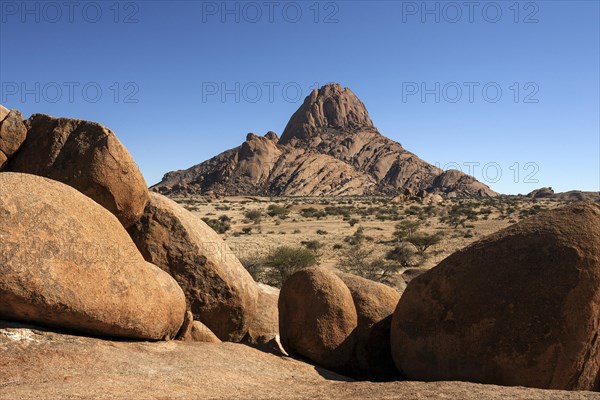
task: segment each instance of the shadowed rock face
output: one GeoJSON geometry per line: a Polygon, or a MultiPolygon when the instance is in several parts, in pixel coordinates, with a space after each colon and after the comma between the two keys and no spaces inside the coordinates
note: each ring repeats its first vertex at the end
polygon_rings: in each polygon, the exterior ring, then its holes
{"type": "Polygon", "coordinates": [[[392,355],[397,366],[408,378],[416,380],[464,380],[484,383],[570,390],[600,390],[600,344],[598,337],[600,322],[600,205],[592,203],[579,203],[568,207],[545,212],[495,233],[449,256],[437,266],[412,280],[404,292],[393,317],[391,329],[392,355]]]}
{"type": "Polygon", "coordinates": [[[262,137],[249,133],[241,146],[226,151],[202,163],[185,170],[169,172],[152,190],[166,194],[210,192],[225,195],[290,195],[294,196],[347,195],[390,195],[402,193],[407,189],[462,196],[490,196],[497,195],[490,188],[459,171],[444,171],[424,161],[395,142],[381,135],[374,126],[364,105],[349,88],[342,88],[339,84],[328,84],[318,90],[314,90],[290,119],[280,139],[272,131],[262,137]]]}
{"type": "Polygon", "coordinates": [[[258,290],[253,279],[237,259],[223,240],[203,221],[175,202],[159,194],[152,193],[143,215],[138,222],[129,228],[129,234],[146,261],[153,263],[174,277],[185,293],[187,304],[195,319],[203,323],[222,340],[233,341],[240,341],[246,333],[256,313],[258,290]]]}

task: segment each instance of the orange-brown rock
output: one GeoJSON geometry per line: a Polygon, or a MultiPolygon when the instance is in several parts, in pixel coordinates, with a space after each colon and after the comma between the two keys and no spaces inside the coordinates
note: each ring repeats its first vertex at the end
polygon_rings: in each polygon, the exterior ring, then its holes
{"type": "Polygon", "coordinates": [[[4,172],[0,174],[0,265],[0,318],[24,321],[97,335],[156,340],[173,338],[183,322],[185,303],[183,292],[169,275],[144,260],[120,223],[111,213],[73,188],[59,182],[33,175],[4,172]]]}
{"type": "Polygon", "coordinates": [[[222,341],[207,327],[199,321],[193,321],[191,331],[189,336],[189,340],[195,342],[216,343],[221,343],[222,341]]]}
{"type": "Polygon", "coordinates": [[[390,331],[392,316],[400,298],[400,293],[391,287],[355,275],[339,272],[337,274],[350,290],[357,313],[357,328],[354,332],[356,342],[352,361],[349,368],[353,376],[364,377],[377,380],[384,380],[396,377],[397,373],[391,354],[390,341],[390,331]]]}
{"type": "Polygon", "coordinates": [[[217,338],[211,330],[199,321],[194,321],[193,314],[188,310],[185,315],[184,321],[178,334],[177,335],[176,340],[187,341],[203,342],[214,343],[221,343],[221,340],[217,338]]]}
{"type": "Polygon", "coordinates": [[[451,255],[434,268],[409,283],[394,314],[391,333],[392,353],[397,367],[410,378],[418,380],[461,380],[496,384],[572,390],[600,390],[600,341],[597,336],[600,329],[600,204],[579,203],[570,206],[542,213],[493,234],[451,255]]]}
{"type": "Polygon", "coordinates": [[[142,214],[148,198],[147,186],[143,177],[129,153],[112,131],[99,124],[87,121],[64,118],[56,118],[36,113],[25,122],[28,130],[26,139],[19,151],[9,162],[7,170],[38,175],[62,182],[77,189],[116,215],[123,225],[127,227],[134,223],[142,214]]]}
{"type": "Polygon", "coordinates": [[[301,355],[324,367],[336,370],[345,368],[351,360],[354,344],[353,332],[357,326],[357,314],[350,291],[343,281],[332,272],[320,267],[312,267],[298,271],[283,284],[279,298],[279,327],[282,345],[289,354],[301,355]]]}
{"type": "Polygon", "coordinates": [[[158,266],[175,278],[184,291],[188,306],[197,321],[201,321],[223,341],[239,341],[244,337],[255,315],[258,292],[255,282],[226,244],[215,232],[198,217],[173,201],[157,193],[152,193],[143,215],[129,230],[131,237],[146,260],[158,266]]]}
{"type": "Polygon", "coordinates": [[[34,327],[0,321],[0,396],[7,399],[34,400],[76,399],[86,397],[103,400],[140,398],[205,399],[290,399],[338,399],[467,400],[598,400],[599,393],[558,391],[457,382],[355,382],[343,376],[301,361],[260,351],[249,346],[233,343],[212,344],[175,341],[161,342],[113,341],[86,337],[59,334],[34,327]]]}
{"type": "Polygon", "coordinates": [[[260,283],[257,284],[258,289],[257,312],[252,322],[244,339],[247,343],[259,345],[265,344],[275,339],[279,335],[278,307],[279,289],[260,283]]]}
{"type": "Polygon", "coordinates": [[[0,169],[5,165],[7,161],[20,147],[25,139],[27,130],[23,121],[23,117],[19,111],[15,110],[9,111],[3,107],[0,110],[0,169]]]}
{"type": "Polygon", "coordinates": [[[9,114],[10,110],[0,104],[0,121],[1,121],[9,114]]]}

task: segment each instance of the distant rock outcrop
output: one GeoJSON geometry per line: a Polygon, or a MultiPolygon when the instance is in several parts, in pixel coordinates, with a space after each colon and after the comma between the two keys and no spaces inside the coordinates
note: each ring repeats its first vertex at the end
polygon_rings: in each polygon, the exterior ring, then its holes
{"type": "Polygon", "coordinates": [[[392,355],[397,366],[409,379],[430,381],[461,380],[502,385],[574,390],[600,390],[600,341],[597,336],[600,329],[600,204],[578,203],[567,207],[544,212],[495,233],[449,256],[437,266],[412,280],[404,292],[393,317],[391,332],[392,355]]]}
{"type": "Polygon", "coordinates": [[[554,193],[555,194],[554,190],[550,187],[545,187],[543,188],[537,189],[527,194],[527,197],[534,198],[548,198],[553,197],[554,193]]]}
{"type": "Polygon", "coordinates": [[[542,187],[544,188],[536,189],[525,196],[534,200],[543,199],[553,199],[557,200],[570,202],[585,201],[589,201],[600,202],[600,192],[596,192],[575,190],[564,192],[555,193],[555,191],[550,187],[542,187]]]}
{"type": "Polygon", "coordinates": [[[444,171],[426,162],[403,148],[400,144],[381,135],[374,126],[364,105],[351,90],[336,84],[328,84],[310,94],[289,121],[280,139],[272,131],[261,137],[249,133],[241,146],[226,151],[187,170],[169,172],[152,189],[163,194],[188,193],[193,194],[210,192],[219,195],[267,195],[271,196],[288,195],[390,195],[403,194],[407,189],[415,193],[421,190],[434,194],[461,196],[495,196],[495,192],[472,177],[455,170],[444,171]]]}

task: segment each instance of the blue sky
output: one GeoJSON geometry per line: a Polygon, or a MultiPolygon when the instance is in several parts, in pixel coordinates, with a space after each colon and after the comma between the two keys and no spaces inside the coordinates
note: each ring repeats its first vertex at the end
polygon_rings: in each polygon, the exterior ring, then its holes
{"type": "Polygon", "coordinates": [[[352,89],[365,104],[378,130],[429,162],[469,172],[502,193],[526,193],[540,186],[551,186],[556,190],[600,190],[599,61],[599,1],[473,1],[470,6],[461,1],[321,1],[226,2],[172,1],[80,1],[70,7],[63,2],[29,2],[1,0],[0,5],[0,103],[21,110],[26,117],[35,112],[97,121],[113,129],[135,158],[149,184],[157,183],[166,171],[187,168],[241,143],[248,132],[263,134],[270,130],[280,134],[294,111],[313,87],[334,81],[352,89]]]}

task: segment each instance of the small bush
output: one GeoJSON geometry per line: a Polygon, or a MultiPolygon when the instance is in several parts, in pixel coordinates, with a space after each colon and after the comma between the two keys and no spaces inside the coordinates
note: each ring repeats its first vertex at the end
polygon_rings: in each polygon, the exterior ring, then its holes
{"type": "Polygon", "coordinates": [[[323,243],[317,240],[311,240],[307,241],[302,241],[301,244],[307,248],[315,253],[315,255],[320,256],[322,253],[323,248],[325,247],[323,243]]]}
{"type": "Polygon", "coordinates": [[[255,224],[260,224],[262,217],[262,215],[261,211],[257,210],[252,210],[245,212],[244,217],[245,215],[245,218],[251,221],[255,224]]]}
{"type": "Polygon", "coordinates": [[[286,246],[281,246],[272,250],[264,259],[264,265],[270,268],[269,275],[271,284],[279,287],[293,274],[301,269],[315,265],[317,261],[315,254],[310,250],[302,248],[297,248],[286,246]]]}
{"type": "Polygon", "coordinates": [[[290,212],[291,211],[287,208],[283,207],[273,204],[272,204],[268,206],[267,214],[272,217],[278,217],[282,219],[286,218],[290,212]]]}
{"type": "Polygon", "coordinates": [[[215,231],[220,234],[222,234],[229,230],[231,227],[229,220],[222,220],[221,218],[217,219],[211,219],[207,217],[203,217],[202,220],[210,227],[215,231]]]}
{"type": "Polygon", "coordinates": [[[402,267],[408,267],[413,265],[415,258],[416,253],[414,249],[409,245],[405,243],[402,243],[387,252],[385,258],[390,261],[398,263],[402,267]]]}

